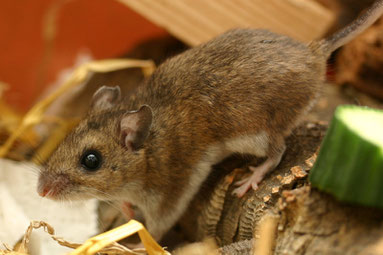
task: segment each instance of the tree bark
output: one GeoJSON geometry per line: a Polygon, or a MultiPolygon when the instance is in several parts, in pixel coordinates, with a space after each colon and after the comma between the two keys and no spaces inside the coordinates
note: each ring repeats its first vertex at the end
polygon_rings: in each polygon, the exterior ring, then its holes
{"type": "Polygon", "coordinates": [[[248,173],[246,165],[240,166],[244,159],[232,158],[217,166],[196,197],[179,223],[181,229],[191,241],[201,241],[209,237],[213,237],[221,248],[221,254],[253,254],[253,244],[257,245],[259,223],[262,218],[271,214],[278,218],[277,228],[273,250],[274,254],[383,254],[383,214],[381,210],[350,205],[337,201],[330,196],[310,187],[308,180],[308,172],[314,163],[320,143],[325,133],[326,126],[316,123],[307,123],[298,128],[294,132],[287,140],[287,148],[286,153],[277,169],[267,176],[256,191],[250,191],[241,199],[231,194],[235,187],[234,183],[248,173]],[[382,243],[379,251],[379,243],[381,239],[382,243]]]}

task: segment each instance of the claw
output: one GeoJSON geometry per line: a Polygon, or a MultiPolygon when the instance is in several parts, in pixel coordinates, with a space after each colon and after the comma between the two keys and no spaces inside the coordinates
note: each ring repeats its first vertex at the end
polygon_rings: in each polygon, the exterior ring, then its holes
{"type": "Polygon", "coordinates": [[[236,186],[240,186],[247,182],[250,177],[246,177],[241,180],[236,182],[235,183],[236,186]]]}
{"type": "Polygon", "coordinates": [[[266,174],[273,169],[278,165],[285,150],[285,146],[283,142],[279,151],[279,152],[272,157],[270,157],[265,161],[263,163],[256,167],[252,166],[249,166],[249,170],[253,172],[252,173],[249,177],[246,177],[241,180],[236,182],[235,185],[240,187],[234,189],[233,194],[235,194],[239,197],[242,197],[251,187],[254,191],[258,189],[258,185],[263,179],[266,174]]]}
{"type": "Polygon", "coordinates": [[[232,194],[238,196],[236,197],[240,198],[247,192],[249,188],[245,186],[241,185],[243,186],[241,186],[235,189],[234,190],[232,193],[232,194]]]}
{"type": "Polygon", "coordinates": [[[253,189],[253,190],[257,190],[258,188],[258,183],[252,182],[251,185],[253,189]]]}
{"type": "Polygon", "coordinates": [[[253,172],[257,171],[258,167],[250,166],[247,168],[252,172],[253,172]]]}
{"type": "Polygon", "coordinates": [[[262,181],[265,171],[265,167],[266,166],[262,165],[258,167],[256,167],[250,166],[249,168],[252,172],[251,176],[246,177],[241,180],[236,182],[235,185],[240,187],[234,189],[233,194],[237,195],[239,198],[243,196],[250,189],[257,190],[258,188],[258,184],[262,181]]]}

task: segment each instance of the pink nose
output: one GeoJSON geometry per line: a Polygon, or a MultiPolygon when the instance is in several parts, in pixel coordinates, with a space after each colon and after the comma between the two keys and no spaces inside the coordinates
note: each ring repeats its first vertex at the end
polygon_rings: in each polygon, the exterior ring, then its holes
{"type": "Polygon", "coordinates": [[[42,173],[39,177],[37,190],[38,194],[42,197],[46,197],[53,198],[53,199],[58,195],[63,193],[68,187],[70,182],[68,177],[67,176],[62,174],[46,173],[42,173]]]}
{"type": "Polygon", "coordinates": [[[42,197],[45,197],[51,190],[51,188],[47,186],[40,188],[39,186],[38,190],[38,194],[42,197]]]}

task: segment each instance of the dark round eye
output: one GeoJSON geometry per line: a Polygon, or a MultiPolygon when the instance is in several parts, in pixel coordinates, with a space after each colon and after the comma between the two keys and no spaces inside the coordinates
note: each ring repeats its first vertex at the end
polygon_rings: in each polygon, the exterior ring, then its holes
{"type": "Polygon", "coordinates": [[[84,152],[81,158],[81,164],[86,170],[91,171],[95,171],[99,169],[101,165],[102,161],[102,158],[99,152],[92,150],[88,150],[84,152]]]}

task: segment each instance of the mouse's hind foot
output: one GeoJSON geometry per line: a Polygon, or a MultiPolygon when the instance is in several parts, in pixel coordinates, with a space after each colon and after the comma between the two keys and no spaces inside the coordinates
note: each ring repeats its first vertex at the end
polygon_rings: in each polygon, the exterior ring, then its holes
{"type": "Polygon", "coordinates": [[[269,164],[266,160],[263,164],[257,167],[249,166],[249,169],[253,172],[250,176],[246,177],[239,181],[234,184],[239,187],[235,189],[234,188],[233,194],[237,195],[238,197],[242,197],[246,192],[252,188],[253,190],[257,190],[258,189],[258,185],[263,179],[265,174],[270,170],[269,164]]]}
{"type": "Polygon", "coordinates": [[[234,188],[233,194],[237,195],[238,197],[242,197],[251,187],[254,191],[258,189],[258,185],[264,178],[267,173],[275,168],[279,163],[285,150],[285,147],[283,143],[283,145],[280,149],[276,151],[272,157],[270,157],[260,165],[256,167],[252,166],[249,166],[249,170],[251,170],[252,174],[235,183],[235,185],[239,187],[235,189],[234,188]]]}

